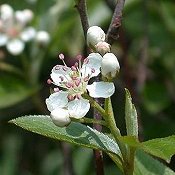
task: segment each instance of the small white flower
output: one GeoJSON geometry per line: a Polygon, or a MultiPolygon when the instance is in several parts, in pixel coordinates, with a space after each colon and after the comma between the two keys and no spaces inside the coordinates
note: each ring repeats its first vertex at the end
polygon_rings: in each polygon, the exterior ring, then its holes
{"type": "Polygon", "coordinates": [[[94,48],[97,43],[105,41],[105,35],[104,31],[99,27],[97,26],[93,26],[89,28],[87,32],[87,43],[90,47],[91,44],[94,48]]]}
{"type": "Polygon", "coordinates": [[[45,31],[38,31],[35,38],[36,41],[41,44],[48,44],[50,40],[50,35],[45,31]]]}
{"type": "Polygon", "coordinates": [[[96,82],[90,85],[88,85],[88,81],[93,77],[98,75],[100,72],[101,63],[102,59],[101,55],[98,53],[92,53],[85,59],[84,60],[82,65],[81,60],[79,57],[79,62],[76,62],[71,68],[66,66],[65,62],[64,61],[64,57],[61,53],[60,57],[63,61],[65,66],[61,65],[57,65],[53,68],[51,73],[51,77],[53,81],[50,80],[49,82],[64,90],[55,89],[55,92],[49,96],[50,97],[46,99],[46,104],[49,111],[51,112],[56,109],[65,109],[69,112],[70,117],[79,119],[80,118],[84,117],[86,115],[90,108],[90,104],[88,100],[83,98],[82,95],[83,94],[88,91],[90,96],[96,98],[107,98],[111,96],[114,92],[115,88],[113,83],[103,82],[96,82]]]}
{"type": "Polygon", "coordinates": [[[117,72],[119,72],[120,67],[117,57],[112,53],[106,53],[103,57],[102,61],[101,70],[103,76],[109,78],[114,78],[116,76],[117,72]]]}

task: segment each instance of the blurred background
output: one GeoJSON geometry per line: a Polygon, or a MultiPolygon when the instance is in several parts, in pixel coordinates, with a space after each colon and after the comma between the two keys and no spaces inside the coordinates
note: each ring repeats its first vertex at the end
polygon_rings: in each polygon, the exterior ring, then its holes
{"type": "MultiPolygon", "coordinates": [[[[22,116],[32,114],[49,114],[45,104],[45,99],[49,96],[50,90],[47,81],[53,66],[60,63],[58,57],[58,53],[64,53],[66,57],[66,61],[68,65],[72,65],[75,57],[79,54],[86,56],[85,42],[78,13],[73,0],[1,0],[0,5],[5,3],[10,5],[14,11],[19,10],[29,9],[33,11],[33,18],[28,25],[33,27],[37,31],[44,31],[49,34],[45,41],[35,39],[25,42],[25,49],[18,55],[11,53],[5,45],[0,48],[0,175],[66,175],[70,174],[79,175],[94,175],[95,171],[92,151],[88,149],[63,144],[23,130],[6,122],[11,119],[22,116]],[[73,161],[69,165],[72,173],[66,171],[67,165],[67,161],[73,161]],[[65,152],[70,159],[66,160],[65,152]]],[[[139,120],[140,140],[146,140],[158,137],[165,137],[175,133],[175,68],[175,2],[172,0],[130,0],[125,3],[119,39],[113,44],[112,51],[118,57],[121,67],[121,71],[115,82],[116,86],[116,90],[115,94],[112,98],[117,124],[123,134],[125,134],[124,109],[124,87],[128,88],[131,93],[138,112],[139,120]]],[[[115,4],[115,0],[87,0],[89,20],[90,25],[98,25],[106,32],[110,23],[115,4]]],[[[114,164],[104,154],[105,169],[106,175],[114,175],[118,171],[114,164]]],[[[175,170],[174,159],[171,160],[170,167],[175,170]]],[[[0,29],[0,38],[2,33],[0,29]]],[[[88,116],[91,117],[91,111],[88,116]]]]}

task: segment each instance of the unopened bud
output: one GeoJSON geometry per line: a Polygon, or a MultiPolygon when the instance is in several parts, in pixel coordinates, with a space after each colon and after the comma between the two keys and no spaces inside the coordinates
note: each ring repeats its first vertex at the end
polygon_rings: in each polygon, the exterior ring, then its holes
{"type": "Polygon", "coordinates": [[[89,28],[87,32],[87,43],[90,47],[91,46],[95,47],[96,44],[102,41],[105,41],[105,35],[104,31],[99,27],[97,26],[93,26],[89,28]]]}
{"type": "Polygon", "coordinates": [[[4,5],[0,5],[0,15],[2,20],[7,20],[13,17],[13,11],[12,7],[7,4],[2,4],[4,5]]]}
{"type": "Polygon", "coordinates": [[[101,70],[103,76],[109,79],[114,78],[119,71],[120,67],[117,57],[112,53],[106,53],[103,57],[102,61],[101,70]]]}
{"type": "Polygon", "coordinates": [[[110,52],[110,44],[109,44],[106,42],[100,42],[95,45],[96,51],[102,55],[106,54],[106,53],[110,52]]]}
{"type": "Polygon", "coordinates": [[[50,115],[52,120],[54,124],[60,127],[64,127],[68,125],[71,121],[69,117],[69,115],[68,110],[60,108],[53,110],[50,115]]]}

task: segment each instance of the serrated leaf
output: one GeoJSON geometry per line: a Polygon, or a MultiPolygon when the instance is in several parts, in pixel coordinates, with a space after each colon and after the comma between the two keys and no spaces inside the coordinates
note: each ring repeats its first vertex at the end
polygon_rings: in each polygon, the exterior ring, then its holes
{"type": "Polygon", "coordinates": [[[165,161],[170,162],[171,157],[175,154],[175,136],[173,136],[175,135],[163,138],[158,138],[154,139],[144,142],[141,143],[140,148],[147,152],[148,153],[160,158],[164,159],[165,161]]]}
{"type": "Polygon", "coordinates": [[[107,152],[113,153],[119,155],[120,155],[120,151],[118,146],[116,142],[115,142],[110,138],[108,136],[82,124],[78,123],[71,122],[71,124],[67,127],[61,128],[54,125],[49,116],[39,115],[41,116],[26,116],[17,118],[10,121],[10,123],[13,123],[29,131],[48,137],[58,140],[59,140],[71,143],[77,145],[86,147],[94,149],[98,149],[107,152]]]}
{"type": "Polygon", "coordinates": [[[142,151],[140,151],[140,150],[136,152],[135,162],[134,175],[175,175],[175,173],[169,168],[157,160],[147,154],[142,151]]]}
{"type": "Polygon", "coordinates": [[[125,108],[125,119],[126,123],[127,135],[130,136],[134,136],[138,137],[138,126],[137,113],[135,107],[132,103],[132,99],[130,94],[128,90],[126,88],[125,91],[126,95],[125,108]]]}
{"type": "Polygon", "coordinates": [[[152,155],[160,158],[165,160],[165,161],[169,162],[171,158],[175,153],[175,135],[163,138],[157,138],[143,142],[139,142],[136,137],[130,136],[119,137],[119,140],[124,143],[132,147],[134,147],[138,149],[140,149],[152,155]]]}

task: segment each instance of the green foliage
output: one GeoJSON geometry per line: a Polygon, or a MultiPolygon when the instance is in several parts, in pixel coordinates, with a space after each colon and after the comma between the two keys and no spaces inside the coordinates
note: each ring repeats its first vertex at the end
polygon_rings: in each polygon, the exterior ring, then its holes
{"type": "Polygon", "coordinates": [[[132,103],[131,95],[130,94],[128,90],[126,88],[125,91],[126,95],[125,100],[126,98],[125,103],[125,119],[126,123],[127,135],[130,136],[134,136],[138,137],[138,126],[137,113],[135,107],[132,103]]]}
{"type": "Polygon", "coordinates": [[[55,139],[68,142],[77,145],[87,147],[93,149],[98,149],[107,152],[116,153],[114,154],[120,155],[120,152],[117,144],[110,138],[108,136],[101,133],[91,128],[81,124],[72,122],[71,123],[68,127],[61,128],[54,125],[49,116],[24,116],[26,117],[21,117],[11,120],[10,123],[13,123],[23,128],[32,132],[36,133],[55,139]]]}
{"type": "Polygon", "coordinates": [[[169,168],[162,163],[159,162],[159,161],[152,157],[142,151],[137,151],[136,154],[135,162],[135,166],[134,175],[175,175],[175,173],[169,168]]]}
{"type": "Polygon", "coordinates": [[[35,89],[28,87],[27,83],[19,78],[15,76],[5,75],[1,75],[0,82],[0,97],[1,95],[0,102],[0,108],[5,108],[16,104],[22,101],[28,97],[35,92],[36,92],[36,89],[35,89]]]}

